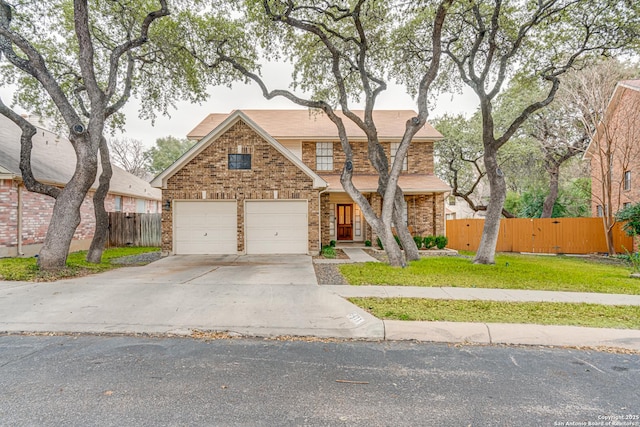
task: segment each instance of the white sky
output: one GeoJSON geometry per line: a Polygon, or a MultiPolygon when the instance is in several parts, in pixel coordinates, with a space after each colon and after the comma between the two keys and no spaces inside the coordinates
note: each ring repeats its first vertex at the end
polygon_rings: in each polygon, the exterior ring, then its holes
{"type": "MultiPolygon", "coordinates": [[[[264,98],[257,85],[237,83],[231,89],[222,86],[211,87],[209,99],[200,105],[183,102],[177,103],[177,109],[170,112],[171,117],[158,116],[153,126],[149,120],[138,119],[139,104],[133,99],[122,109],[126,116],[125,136],[143,141],[145,146],[151,147],[157,138],[171,135],[182,138],[210,113],[225,113],[237,109],[295,109],[300,107],[283,98],[270,100],[264,98]]],[[[429,114],[430,120],[447,113],[452,114],[461,113],[468,115],[474,112],[479,104],[470,89],[462,94],[444,94],[439,97],[429,114]]],[[[390,84],[388,89],[381,94],[376,105],[376,109],[416,109],[414,101],[401,86],[390,84]]],[[[265,64],[262,69],[263,75],[270,89],[287,88],[290,72],[287,64],[265,64]]],[[[12,88],[0,87],[0,95],[5,103],[11,103],[12,88]]]]}

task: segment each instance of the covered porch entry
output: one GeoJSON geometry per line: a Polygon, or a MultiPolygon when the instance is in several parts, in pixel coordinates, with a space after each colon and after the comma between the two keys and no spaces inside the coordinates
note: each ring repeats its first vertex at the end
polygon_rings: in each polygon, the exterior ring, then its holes
{"type": "Polygon", "coordinates": [[[329,229],[330,239],[342,242],[363,242],[365,239],[365,221],[359,206],[345,193],[330,193],[328,206],[329,212],[329,229]]]}

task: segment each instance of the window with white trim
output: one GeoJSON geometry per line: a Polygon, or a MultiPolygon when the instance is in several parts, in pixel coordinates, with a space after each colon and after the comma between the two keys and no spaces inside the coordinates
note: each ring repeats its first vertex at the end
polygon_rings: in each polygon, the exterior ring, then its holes
{"type": "MultiPolygon", "coordinates": [[[[398,150],[400,146],[400,143],[391,143],[390,146],[390,155],[391,161],[390,168],[391,168],[395,160],[396,155],[398,150]]],[[[407,172],[408,168],[408,156],[404,156],[406,157],[403,159],[403,163],[402,170],[407,172]]]]}
{"type": "Polygon", "coordinates": [[[596,210],[597,217],[603,217],[603,207],[601,205],[597,205],[596,210]]]}
{"type": "Polygon", "coordinates": [[[330,203],[329,206],[330,217],[329,220],[329,231],[330,237],[335,237],[335,227],[336,217],[335,210],[336,212],[336,207],[335,203],[330,203]]]}
{"type": "Polygon", "coordinates": [[[626,190],[630,190],[631,188],[631,171],[625,171],[624,174],[624,185],[623,189],[626,190]]]}
{"type": "Polygon", "coordinates": [[[115,197],[114,204],[114,208],[115,212],[121,212],[122,210],[122,197],[117,195],[115,197]]]}
{"type": "Polygon", "coordinates": [[[333,142],[316,142],[316,171],[333,171],[334,168],[333,163],[333,142]]]}

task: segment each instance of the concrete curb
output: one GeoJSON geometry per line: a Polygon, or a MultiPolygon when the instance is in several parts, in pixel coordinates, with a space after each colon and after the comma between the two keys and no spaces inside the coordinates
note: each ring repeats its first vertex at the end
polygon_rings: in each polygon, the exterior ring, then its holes
{"type": "Polygon", "coordinates": [[[640,351],[640,330],[595,328],[567,326],[524,324],[500,324],[441,322],[411,322],[391,320],[385,320],[385,340],[412,340],[430,342],[529,345],[582,347],[610,347],[640,351]]]}

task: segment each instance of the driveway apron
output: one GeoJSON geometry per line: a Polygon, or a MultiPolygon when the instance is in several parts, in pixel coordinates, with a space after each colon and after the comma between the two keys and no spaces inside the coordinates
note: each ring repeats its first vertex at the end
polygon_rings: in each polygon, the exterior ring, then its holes
{"type": "Polygon", "coordinates": [[[195,255],[191,256],[171,256],[142,267],[128,267],[92,276],[49,283],[25,283],[18,285],[0,281],[0,331],[15,332],[164,333],[189,334],[194,330],[227,331],[256,336],[305,335],[346,338],[384,338],[384,327],[382,322],[332,292],[317,285],[311,258],[307,256],[208,256],[195,255]]]}

